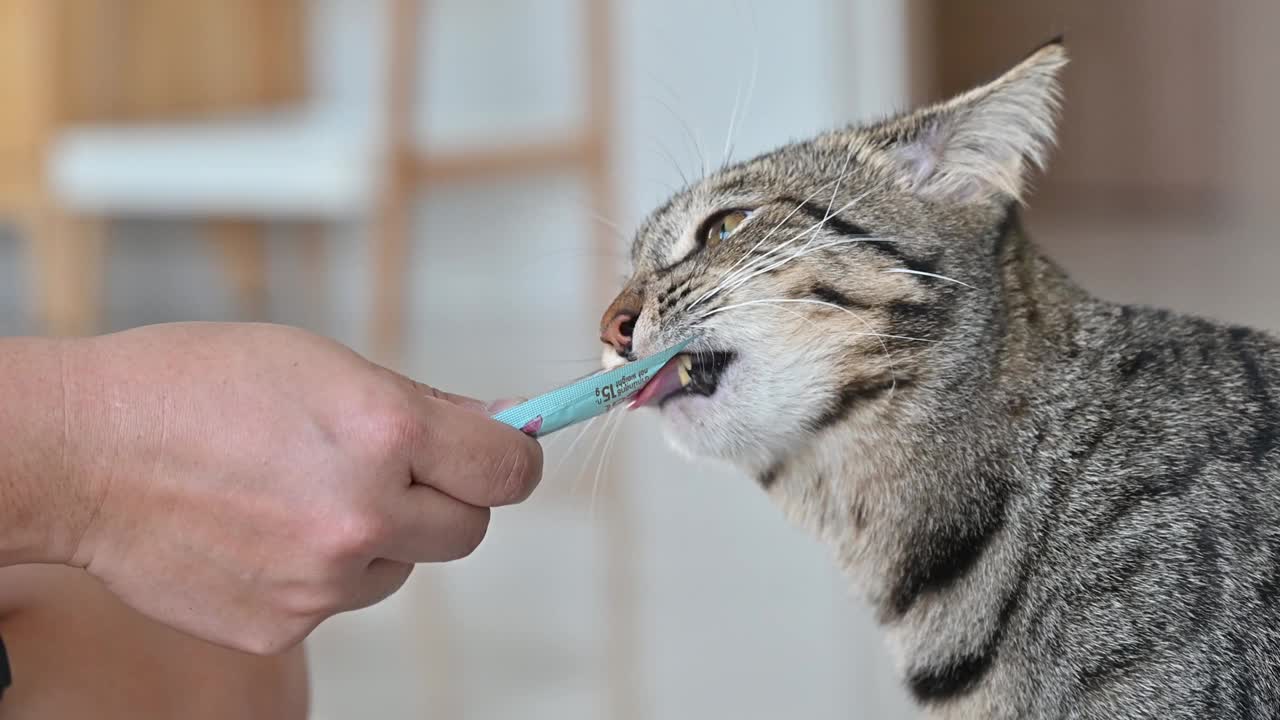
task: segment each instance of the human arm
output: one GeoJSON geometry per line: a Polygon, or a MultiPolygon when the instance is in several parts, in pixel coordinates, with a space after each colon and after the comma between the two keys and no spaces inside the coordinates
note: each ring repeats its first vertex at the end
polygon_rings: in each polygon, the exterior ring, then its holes
{"type": "Polygon", "coordinates": [[[0,458],[0,563],[52,562],[84,567],[133,607],[161,621],[214,642],[254,652],[274,652],[294,645],[329,615],[379,601],[403,584],[414,563],[450,560],[469,554],[483,538],[492,506],[522,501],[540,477],[542,455],[537,443],[487,417],[481,403],[434,390],[369,362],[341,345],[300,330],[270,325],[196,323],[153,326],[85,340],[0,340],[0,437],[16,438],[0,458]]]}

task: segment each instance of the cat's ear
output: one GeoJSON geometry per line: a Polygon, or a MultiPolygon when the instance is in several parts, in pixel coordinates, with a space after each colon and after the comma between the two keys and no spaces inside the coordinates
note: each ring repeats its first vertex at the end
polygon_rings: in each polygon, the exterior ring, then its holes
{"type": "Polygon", "coordinates": [[[1039,48],[995,81],[931,107],[881,124],[871,130],[892,170],[913,192],[944,201],[969,202],[1000,199],[1022,200],[1028,166],[1042,169],[1053,140],[1060,94],[1059,74],[1068,59],[1060,37],[1039,48]]]}

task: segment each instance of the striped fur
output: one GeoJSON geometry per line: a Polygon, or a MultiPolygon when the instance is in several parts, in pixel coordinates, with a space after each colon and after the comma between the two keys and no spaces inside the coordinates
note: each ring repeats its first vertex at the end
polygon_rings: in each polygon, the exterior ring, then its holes
{"type": "Polygon", "coordinates": [[[1026,236],[1018,219],[1025,169],[1044,162],[1065,52],[1054,42],[987,86],[919,112],[793,144],[702,179],[655,212],[638,231],[627,292],[640,304],[633,349],[643,355],[696,332],[695,349],[736,352],[712,396],[676,398],[661,409],[670,441],[691,454],[722,458],[754,476],[790,517],[824,539],[877,614],[908,689],[930,716],[942,718],[1275,718],[1280,695],[1280,342],[1259,332],[1152,309],[1115,305],[1080,291],[1026,236]],[[725,208],[751,208],[751,220],[714,248],[689,235],[712,213],[725,208]]]}

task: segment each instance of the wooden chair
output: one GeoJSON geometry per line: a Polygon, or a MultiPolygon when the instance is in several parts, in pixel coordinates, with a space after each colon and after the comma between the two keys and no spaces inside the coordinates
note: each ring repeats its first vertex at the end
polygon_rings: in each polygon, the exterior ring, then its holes
{"type": "MultiPolygon", "coordinates": [[[[420,193],[449,182],[563,171],[580,172],[597,216],[613,217],[616,209],[609,153],[613,129],[610,0],[582,0],[586,114],[580,127],[567,134],[508,146],[452,151],[418,147],[413,135],[420,20],[428,0],[389,0],[386,109],[380,137],[347,138],[308,133],[284,119],[243,125],[234,116],[250,111],[294,106],[306,99],[303,0],[0,0],[0,149],[0,210],[22,219],[35,270],[32,305],[40,327],[50,334],[85,334],[99,330],[104,221],[121,216],[166,216],[200,220],[218,249],[245,318],[264,313],[266,281],[263,224],[286,221],[307,230],[310,263],[317,276],[323,264],[318,235],[328,223],[357,219],[369,221],[373,273],[370,327],[373,356],[387,364],[396,365],[402,356],[411,211],[420,193]]],[[[628,510],[611,481],[600,497],[607,572],[609,717],[623,719],[639,713],[633,550],[628,510]]],[[[461,701],[449,679],[451,622],[424,611],[419,629],[445,717],[455,717],[461,701]]],[[[613,237],[605,227],[591,221],[595,247],[590,301],[603,308],[614,290],[613,237]]],[[[444,593],[428,593],[430,601],[443,600],[444,593]]]]}
{"type": "MultiPolygon", "coordinates": [[[[420,193],[444,183],[568,170],[581,174],[598,218],[616,214],[612,177],[611,20],[608,0],[583,0],[586,118],[567,136],[459,152],[417,146],[412,134],[420,21],[426,0],[389,0],[386,123],[378,138],[311,136],[284,120],[244,124],[228,118],[236,112],[293,106],[305,99],[304,0],[182,0],[0,0],[0,126],[0,210],[23,219],[35,269],[32,306],[41,329],[50,334],[89,334],[99,329],[103,225],[107,218],[155,215],[201,220],[219,251],[245,317],[264,314],[266,284],[264,222],[289,222],[306,229],[308,251],[315,274],[323,267],[319,238],[325,224],[355,218],[369,221],[372,260],[371,347],[376,359],[393,366],[401,362],[412,207],[420,193]],[[201,167],[204,181],[171,170],[201,167]],[[253,164],[233,161],[245,157],[263,160],[253,164]]],[[[636,635],[630,518],[614,483],[604,483],[602,520],[607,567],[609,707],[616,720],[634,716],[644,699],[636,696],[636,635]]],[[[454,684],[447,594],[439,587],[440,612],[421,611],[420,635],[442,716],[457,716],[461,703],[454,684]]],[[[593,221],[592,301],[602,308],[613,294],[612,233],[593,221]]]]}
{"type": "MultiPolygon", "coordinates": [[[[374,245],[376,286],[372,322],[375,353],[382,357],[398,358],[401,349],[404,319],[404,270],[407,258],[408,211],[417,191],[438,185],[480,178],[495,178],[569,170],[581,173],[590,191],[592,209],[598,216],[612,217],[615,210],[614,183],[609,156],[613,127],[611,109],[611,0],[580,0],[585,15],[583,57],[589,68],[585,87],[586,115],[581,126],[569,135],[502,147],[448,152],[417,148],[413,136],[417,58],[421,57],[418,34],[419,20],[428,0],[392,0],[390,23],[389,91],[386,132],[390,161],[377,214],[374,245]]],[[[612,268],[605,266],[592,274],[598,280],[592,292],[603,300],[611,291],[612,268]]],[[[607,259],[613,238],[606,228],[592,222],[594,243],[604,252],[595,255],[607,259]]]]}
{"type": "MultiPolygon", "coordinates": [[[[301,0],[260,3],[255,0],[185,0],[180,4],[155,0],[0,0],[0,125],[0,211],[16,221],[27,239],[33,271],[32,309],[42,330],[55,334],[81,334],[95,330],[102,259],[101,214],[81,212],[64,201],[46,180],[51,152],[66,127],[87,123],[131,124],[195,120],[223,114],[288,105],[303,100],[301,0]]],[[[238,233],[219,236],[240,286],[259,285],[238,233]]]]}
{"type": "MultiPolygon", "coordinates": [[[[0,106],[26,110],[0,119],[1,207],[24,217],[37,283],[32,305],[42,328],[52,334],[81,334],[96,331],[101,286],[103,221],[119,216],[174,216],[203,220],[224,259],[244,317],[264,314],[266,273],[263,223],[287,221],[307,230],[312,268],[320,267],[318,231],[332,221],[369,220],[374,279],[370,322],[372,354],[390,365],[402,357],[409,214],[419,191],[449,182],[567,170],[584,173],[596,214],[610,216],[614,205],[608,154],[610,128],[608,0],[584,0],[587,114],[581,127],[570,134],[507,146],[450,151],[418,148],[412,135],[419,20],[427,0],[389,0],[386,118],[380,137],[337,137],[291,125],[289,118],[247,123],[234,119],[247,111],[294,106],[305,97],[304,0],[189,0],[0,0],[0,106]]],[[[596,228],[596,243],[612,241],[603,228],[596,228]]]]}
{"type": "MultiPolygon", "coordinates": [[[[393,0],[388,134],[393,162],[386,179],[386,189],[378,214],[375,273],[379,280],[373,310],[374,343],[383,357],[396,357],[402,340],[407,211],[416,190],[467,179],[566,170],[580,171],[591,195],[591,208],[597,217],[615,217],[616,201],[609,151],[612,144],[612,0],[581,0],[585,17],[582,53],[588,68],[585,88],[586,116],[580,129],[567,137],[478,152],[444,153],[418,149],[412,141],[411,109],[415,104],[414,58],[419,57],[415,34],[425,0],[393,0]]],[[[606,482],[601,497],[606,575],[604,585],[609,634],[605,641],[609,680],[604,694],[609,718],[620,720],[640,718],[644,704],[640,685],[635,552],[631,515],[616,482],[606,482]]],[[[435,679],[436,716],[464,717],[464,708],[451,655],[456,643],[444,592],[428,592],[429,601],[442,604],[437,611],[418,615],[426,654],[426,676],[435,679]]],[[[603,308],[615,292],[616,268],[612,267],[614,235],[599,222],[591,222],[595,252],[588,300],[603,308]]]]}

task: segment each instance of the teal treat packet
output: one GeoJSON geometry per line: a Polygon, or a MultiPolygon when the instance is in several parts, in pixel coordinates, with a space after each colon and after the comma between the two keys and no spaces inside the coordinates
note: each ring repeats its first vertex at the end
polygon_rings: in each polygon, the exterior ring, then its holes
{"type": "Polygon", "coordinates": [[[504,410],[493,416],[496,420],[520,430],[533,437],[538,438],[605,413],[642,389],[666,363],[682,351],[691,340],[687,339],[660,352],[610,370],[600,371],[570,384],[504,410]]]}

